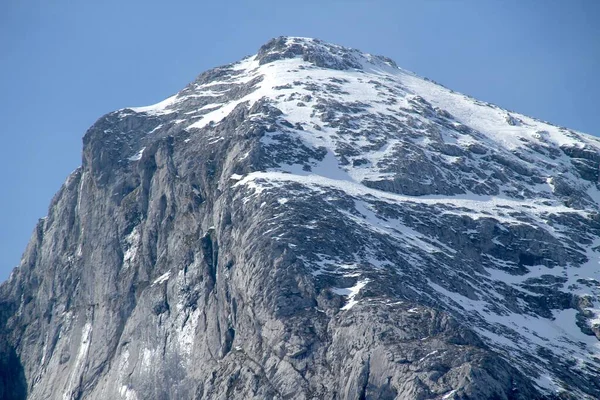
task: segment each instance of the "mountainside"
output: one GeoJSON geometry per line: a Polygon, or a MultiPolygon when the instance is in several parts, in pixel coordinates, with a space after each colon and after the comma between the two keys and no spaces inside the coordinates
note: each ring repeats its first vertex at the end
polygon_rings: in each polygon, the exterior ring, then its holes
{"type": "Polygon", "coordinates": [[[467,97],[397,67],[392,60],[312,39],[280,37],[262,46],[257,55],[206,72],[177,94],[153,106],[123,109],[103,116],[85,133],[82,166],[72,173],[52,201],[47,218],[40,220],[20,263],[0,289],[0,398],[58,399],[599,399],[600,387],[600,139],[555,126],[467,97]]]}

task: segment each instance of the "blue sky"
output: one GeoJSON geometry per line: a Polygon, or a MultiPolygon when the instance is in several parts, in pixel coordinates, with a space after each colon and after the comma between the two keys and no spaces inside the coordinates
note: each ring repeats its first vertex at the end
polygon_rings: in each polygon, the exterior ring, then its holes
{"type": "Polygon", "coordinates": [[[593,0],[488,0],[360,1],[356,0],[286,1],[130,1],[3,0],[0,9],[0,282],[17,264],[37,220],[46,215],[49,202],[68,174],[80,164],[81,138],[89,126],[104,113],[123,107],[152,104],[178,91],[202,71],[252,54],[271,37],[286,35],[314,37],[393,58],[402,67],[442,83],[447,87],[525,114],[593,134],[600,134],[599,109],[600,69],[600,2],[593,0]]]}

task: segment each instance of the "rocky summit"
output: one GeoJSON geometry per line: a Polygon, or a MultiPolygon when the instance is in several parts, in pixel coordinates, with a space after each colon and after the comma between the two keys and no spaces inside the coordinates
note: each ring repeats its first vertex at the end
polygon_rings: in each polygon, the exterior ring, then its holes
{"type": "Polygon", "coordinates": [[[0,287],[0,397],[7,399],[107,400],[111,399],[600,399],[600,139],[472,99],[398,67],[392,60],[313,39],[282,37],[267,42],[254,56],[206,72],[175,95],[153,106],[121,109],[101,117],[83,136],[83,165],[72,173],[52,201],[47,216],[39,221],[20,264],[0,287]]]}

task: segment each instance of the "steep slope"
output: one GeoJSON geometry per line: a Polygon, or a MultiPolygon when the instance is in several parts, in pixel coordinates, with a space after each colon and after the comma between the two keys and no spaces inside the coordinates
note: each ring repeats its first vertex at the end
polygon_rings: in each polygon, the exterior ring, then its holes
{"type": "Polygon", "coordinates": [[[0,389],[14,398],[45,399],[306,398],[373,399],[518,399],[551,398],[593,399],[600,397],[600,266],[597,252],[600,247],[599,188],[600,140],[468,98],[399,68],[391,60],[311,39],[281,37],[266,43],[255,56],[206,72],[179,93],[153,106],[118,110],[99,119],[84,136],[83,165],[70,176],[52,202],[48,216],[40,221],[20,265],[0,288],[2,331],[0,389]]]}

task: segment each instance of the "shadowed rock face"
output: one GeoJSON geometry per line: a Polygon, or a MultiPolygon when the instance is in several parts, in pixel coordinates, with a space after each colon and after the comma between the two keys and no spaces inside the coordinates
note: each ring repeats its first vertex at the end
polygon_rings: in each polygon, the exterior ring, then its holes
{"type": "Polygon", "coordinates": [[[511,399],[592,399],[600,397],[598,259],[599,233],[597,172],[593,172],[600,146],[594,138],[543,123],[460,95],[398,68],[391,60],[311,39],[279,37],[262,46],[257,55],[204,73],[178,94],[154,106],[119,110],[102,117],[84,134],[83,165],[71,174],[50,205],[48,216],[39,221],[19,267],[0,288],[0,398],[57,399],[511,399]]]}
{"type": "MultiPolygon", "coordinates": [[[[0,399],[7,399],[22,400],[27,398],[27,385],[22,364],[9,337],[2,331],[0,331],[0,399]]],[[[12,308],[10,304],[1,304],[2,309],[1,320],[4,326],[7,316],[5,313],[12,308]]]]}

